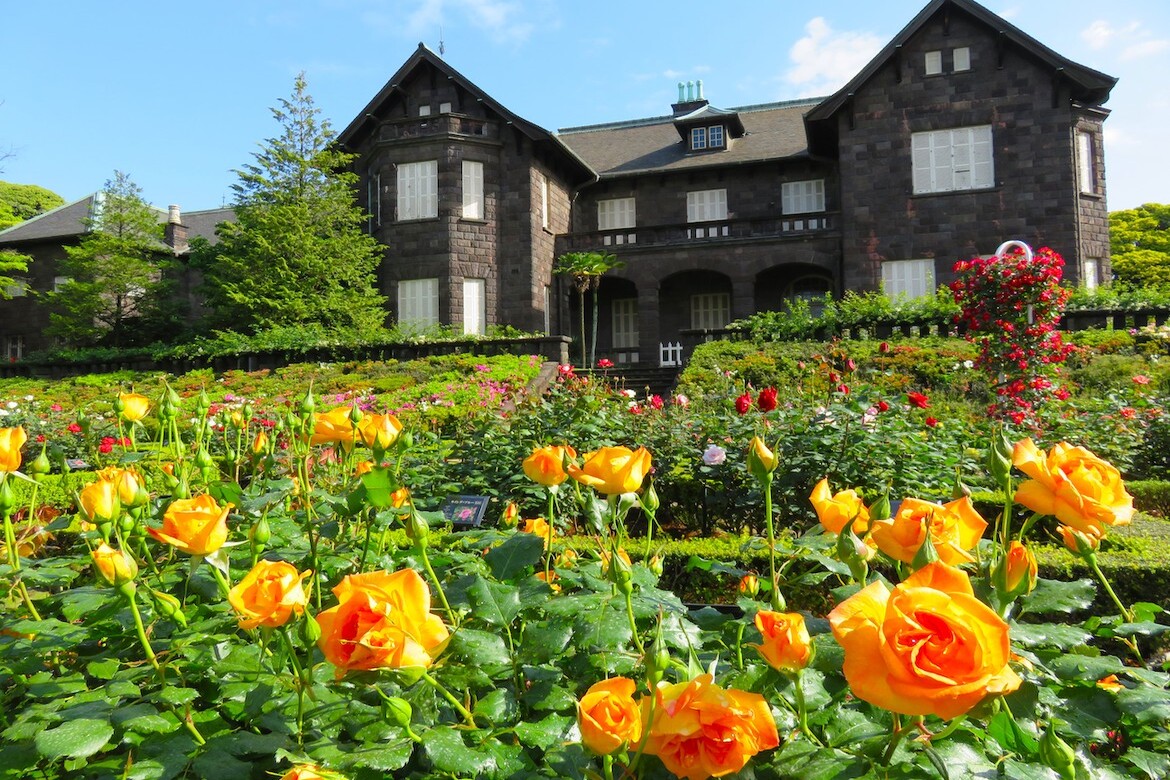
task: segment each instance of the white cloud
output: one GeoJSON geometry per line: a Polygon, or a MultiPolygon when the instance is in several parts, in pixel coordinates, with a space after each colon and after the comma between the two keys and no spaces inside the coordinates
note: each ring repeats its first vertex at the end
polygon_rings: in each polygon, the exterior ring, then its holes
{"type": "Polygon", "coordinates": [[[1148,40],[1136,42],[1132,45],[1126,47],[1122,52],[1120,56],[1122,60],[1127,61],[1153,55],[1166,50],[1170,47],[1170,41],[1162,39],[1148,40]]]}
{"type": "Polygon", "coordinates": [[[535,26],[529,19],[531,15],[522,7],[521,3],[507,0],[416,0],[417,6],[407,15],[404,25],[399,17],[373,11],[363,15],[367,23],[386,29],[391,29],[410,37],[436,41],[441,27],[452,27],[465,23],[475,29],[485,32],[495,41],[501,43],[521,43],[528,39],[535,30],[535,26]]]}
{"type": "Polygon", "coordinates": [[[1115,27],[1109,22],[1105,20],[1095,20],[1081,32],[1081,36],[1088,46],[1096,51],[1111,45],[1119,37],[1132,35],[1140,30],[1140,25],[1136,22],[1129,23],[1123,27],[1115,27]]]}
{"type": "Polygon", "coordinates": [[[1141,22],[1132,22],[1118,27],[1105,20],[1095,20],[1081,32],[1081,37],[1091,49],[1098,50],[1109,48],[1117,52],[1118,58],[1123,61],[1129,61],[1153,55],[1170,48],[1170,40],[1151,38],[1141,22]]]}
{"type": "Polygon", "coordinates": [[[842,86],[862,69],[882,47],[885,42],[882,38],[868,32],[834,31],[823,17],[816,17],[807,23],[804,37],[800,38],[790,49],[789,56],[793,64],[785,74],[785,80],[798,88],[802,96],[823,95],[834,91],[842,86]]]}

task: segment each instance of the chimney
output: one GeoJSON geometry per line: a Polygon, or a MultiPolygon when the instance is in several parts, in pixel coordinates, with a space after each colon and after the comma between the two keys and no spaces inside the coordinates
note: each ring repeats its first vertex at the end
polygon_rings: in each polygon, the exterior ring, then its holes
{"type": "Polygon", "coordinates": [[[708,101],[703,97],[703,82],[699,81],[678,82],[678,102],[672,105],[673,117],[678,117],[692,112],[707,105],[708,101]]]}
{"type": "Polygon", "coordinates": [[[168,219],[164,234],[164,241],[176,255],[183,254],[188,251],[188,227],[182,224],[180,208],[178,205],[170,205],[168,211],[168,219]]]}

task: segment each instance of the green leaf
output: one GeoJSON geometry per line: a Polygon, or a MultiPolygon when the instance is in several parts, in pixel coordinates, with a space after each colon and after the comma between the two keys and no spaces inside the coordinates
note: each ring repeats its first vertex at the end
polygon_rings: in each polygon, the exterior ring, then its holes
{"type": "Polygon", "coordinates": [[[1170,758],[1135,747],[1131,747],[1121,756],[1124,760],[1145,773],[1152,780],[1160,780],[1170,776],[1170,758]]]}
{"type": "Polygon", "coordinates": [[[1148,637],[1157,636],[1170,631],[1170,625],[1161,624],[1150,621],[1143,621],[1145,622],[1123,623],[1117,626],[1113,629],[1113,633],[1117,636],[1124,637],[1135,636],[1135,635],[1148,637]]]}
{"type": "Polygon", "coordinates": [[[513,722],[519,717],[519,709],[515,696],[510,690],[501,688],[493,691],[477,701],[473,709],[473,713],[484,718],[491,723],[495,724],[513,722]]]}
{"type": "Polygon", "coordinates": [[[177,730],[180,726],[177,718],[171,713],[160,713],[153,707],[144,703],[140,703],[117,709],[112,716],[113,723],[127,731],[142,734],[154,734],[169,733],[177,730]]]}
{"type": "Polygon", "coordinates": [[[222,750],[217,750],[212,746],[217,742],[213,740],[208,743],[207,750],[196,757],[193,763],[193,768],[197,776],[207,778],[215,778],[215,780],[251,780],[251,763],[237,758],[222,750]]]}
{"type": "Polygon", "coordinates": [[[392,504],[391,495],[394,489],[391,480],[389,471],[384,468],[375,468],[361,476],[361,480],[369,505],[381,509],[389,508],[392,504]]]}
{"type": "Polygon", "coordinates": [[[459,657],[481,666],[492,666],[503,667],[510,666],[512,661],[506,645],[502,637],[496,634],[472,629],[461,629],[454,634],[451,643],[451,651],[459,657]]]}
{"type": "Polygon", "coordinates": [[[1144,685],[1130,689],[1125,688],[1117,692],[1116,697],[1117,707],[1123,712],[1133,717],[1140,723],[1162,723],[1170,721],[1170,695],[1166,690],[1144,685]]]}
{"type": "Polygon", "coordinates": [[[190,688],[180,687],[168,685],[161,690],[158,694],[158,698],[164,703],[173,706],[179,707],[188,704],[198,698],[198,691],[190,688]]]}
{"type": "Polygon", "coordinates": [[[1041,614],[1054,613],[1062,613],[1066,614],[1089,608],[1093,603],[1097,590],[1095,583],[1087,578],[1068,582],[1048,579],[1039,579],[1033,592],[1019,601],[1021,611],[1041,614]]]}
{"type": "Polygon", "coordinates": [[[499,626],[509,625],[520,610],[519,592],[515,587],[502,584],[489,582],[479,575],[475,575],[474,580],[467,593],[473,606],[475,616],[492,625],[499,626]]]}
{"type": "Polygon", "coordinates": [[[1124,663],[1118,658],[1114,656],[1087,656],[1075,654],[1063,654],[1048,662],[1049,668],[1065,680],[1083,680],[1095,682],[1111,674],[1115,674],[1125,669],[1124,663]]]}
{"type": "Polygon", "coordinates": [[[518,724],[515,730],[517,736],[524,744],[537,747],[543,751],[547,751],[556,744],[568,741],[570,737],[570,733],[576,721],[574,717],[552,714],[536,722],[525,722],[518,724]]]}
{"type": "Polygon", "coordinates": [[[91,586],[81,586],[60,595],[61,613],[68,621],[78,621],[85,617],[91,617],[105,606],[118,604],[119,598],[113,589],[107,587],[99,588],[91,586]]]}
{"type": "Polygon", "coordinates": [[[429,729],[423,736],[423,747],[428,757],[439,771],[453,773],[459,776],[478,776],[492,771],[495,767],[495,761],[492,757],[467,747],[464,743],[461,732],[446,726],[429,729]]]}
{"type": "Polygon", "coordinates": [[[836,747],[844,747],[851,746],[869,739],[889,737],[889,727],[856,710],[842,707],[838,707],[826,726],[825,733],[830,745],[836,747]]]}
{"type": "Polygon", "coordinates": [[[493,549],[484,558],[495,578],[503,582],[511,580],[540,562],[544,555],[544,540],[534,534],[517,533],[501,545],[493,549]]]}
{"type": "Polygon", "coordinates": [[[1036,738],[1024,731],[1013,717],[1000,710],[988,721],[987,730],[989,735],[994,738],[1004,750],[1019,755],[1029,757],[1035,756],[1038,751],[1038,742],[1036,738]]]}
{"type": "Polygon", "coordinates": [[[1091,637],[1089,633],[1073,626],[1058,624],[1037,624],[1012,622],[1010,631],[1010,635],[1013,642],[1017,642],[1026,648],[1041,647],[1054,647],[1058,649],[1065,650],[1087,643],[1091,637]]]}
{"type": "Polygon", "coordinates": [[[529,662],[542,663],[562,654],[573,635],[572,626],[566,622],[540,621],[542,622],[530,622],[525,625],[519,656],[529,662]]]}
{"type": "Polygon", "coordinates": [[[347,767],[357,767],[368,768],[382,773],[395,772],[407,764],[413,752],[414,744],[409,738],[401,737],[390,741],[384,741],[374,745],[358,747],[348,754],[342,763],[347,767]]]}
{"type": "Polygon", "coordinates": [[[115,731],[107,721],[91,719],[77,719],[68,721],[60,725],[37,734],[34,740],[38,753],[48,758],[83,758],[95,754],[104,747],[115,731]]]}

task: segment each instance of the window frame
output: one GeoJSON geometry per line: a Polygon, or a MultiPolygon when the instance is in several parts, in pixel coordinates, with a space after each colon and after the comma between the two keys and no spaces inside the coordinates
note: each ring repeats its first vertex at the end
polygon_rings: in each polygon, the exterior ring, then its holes
{"type": "Polygon", "coordinates": [[[707,127],[692,127],[690,133],[691,149],[695,151],[704,150],[708,147],[707,140],[707,127]]]}
{"type": "Polygon", "coordinates": [[[465,335],[484,335],[486,328],[486,314],[487,304],[486,300],[487,286],[487,278],[475,277],[464,277],[463,282],[463,331],[465,335]],[[471,299],[477,304],[474,321],[469,321],[469,289],[478,290],[471,299]]]}
{"type": "Polygon", "coordinates": [[[995,188],[994,137],[991,124],[985,124],[916,132],[911,135],[911,157],[912,191],[914,195],[925,195],[991,189],[995,188]],[[960,183],[960,176],[966,176],[966,183],[960,183]]]}
{"type": "Polygon", "coordinates": [[[416,162],[400,163],[397,167],[397,191],[396,195],[397,221],[402,222],[438,218],[438,160],[427,160],[416,162]],[[419,188],[410,182],[411,177],[418,183],[426,184],[426,188],[419,188]]]}
{"type": "Polygon", "coordinates": [[[1077,129],[1075,135],[1078,189],[1081,194],[1094,195],[1100,194],[1097,184],[1096,148],[1097,140],[1095,134],[1087,130],[1077,129]]]}
{"type": "Polygon", "coordinates": [[[440,323],[439,314],[439,277],[422,278],[399,280],[397,284],[397,320],[399,327],[410,330],[423,330],[440,323]]]}
{"type": "Polygon", "coordinates": [[[967,72],[971,70],[971,51],[969,46],[952,48],[952,71],[956,73],[963,72],[967,72]],[[962,56],[964,65],[960,68],[960,56],[962,56]]]}
{"type": "Polygon", "coordinates": [[[727,196],[727,188],[715,188],[717,189],[687,191],[687,223],[696,223],[720,221],[728,219],[727,196]]]}
{"type": "Polygon", "coordinates": [[[881,265],[882,290],[886,297],[892,300],[902,297],[908,300],[915,300],[935,295],[936,289],[936,273],[934,258],[913,258],[904,260],[883,261],[881,265]]]}
{"type": "Polygon", "coordinates": [[[726,134],[723,125],[712,125],[707,128],[707,149],[715,148],[719,149],[727,147],[725,140],[726,134]]]}
{"type": "Polygon", "coordinates": [[[486,207],[484,177],[484,162],[464,159],[461,164],[462,180],[462,199],[461,218],[480,221],[486,219],[486,207]]]}
{"type": "Polygon", "coordinates": [[[781,194],[782,214],[786,215],[820,213],[825,212],[825,178],[782,182],[781,194]],[[813,208],[799,208],[802,206],[809,205],[810,200],[813,208]]]}
{"type": "Polygon", "coordinates": [[[693,293],[690,298],[691,324],[691,329],[722,330],[730,321],[730,294],[726,292],[693,293]]]}
{"type": "Polygon", "coordinates": [[[943,74],[942,50],[929,50],[924,53],[924,58],[923,63],[925,76],[934,76],[943,74]]]}
{"type": "Polygon", "coordinates": [[[611,198],[597,201],[597,230],[603,232],[636,228],[636,198],[632,196],[617,198],[611,198]]]}

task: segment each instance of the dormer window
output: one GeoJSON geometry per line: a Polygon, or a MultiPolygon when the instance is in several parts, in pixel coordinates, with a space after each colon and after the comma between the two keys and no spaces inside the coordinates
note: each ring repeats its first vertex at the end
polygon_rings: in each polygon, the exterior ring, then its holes
{"type": "Polygon", "coordinates": [[[695,127],[690,130],[691,151],[699,151],[709,149],[720,149],[725,147],[725,134],[723,124],[704,127],[695,127]]]}

